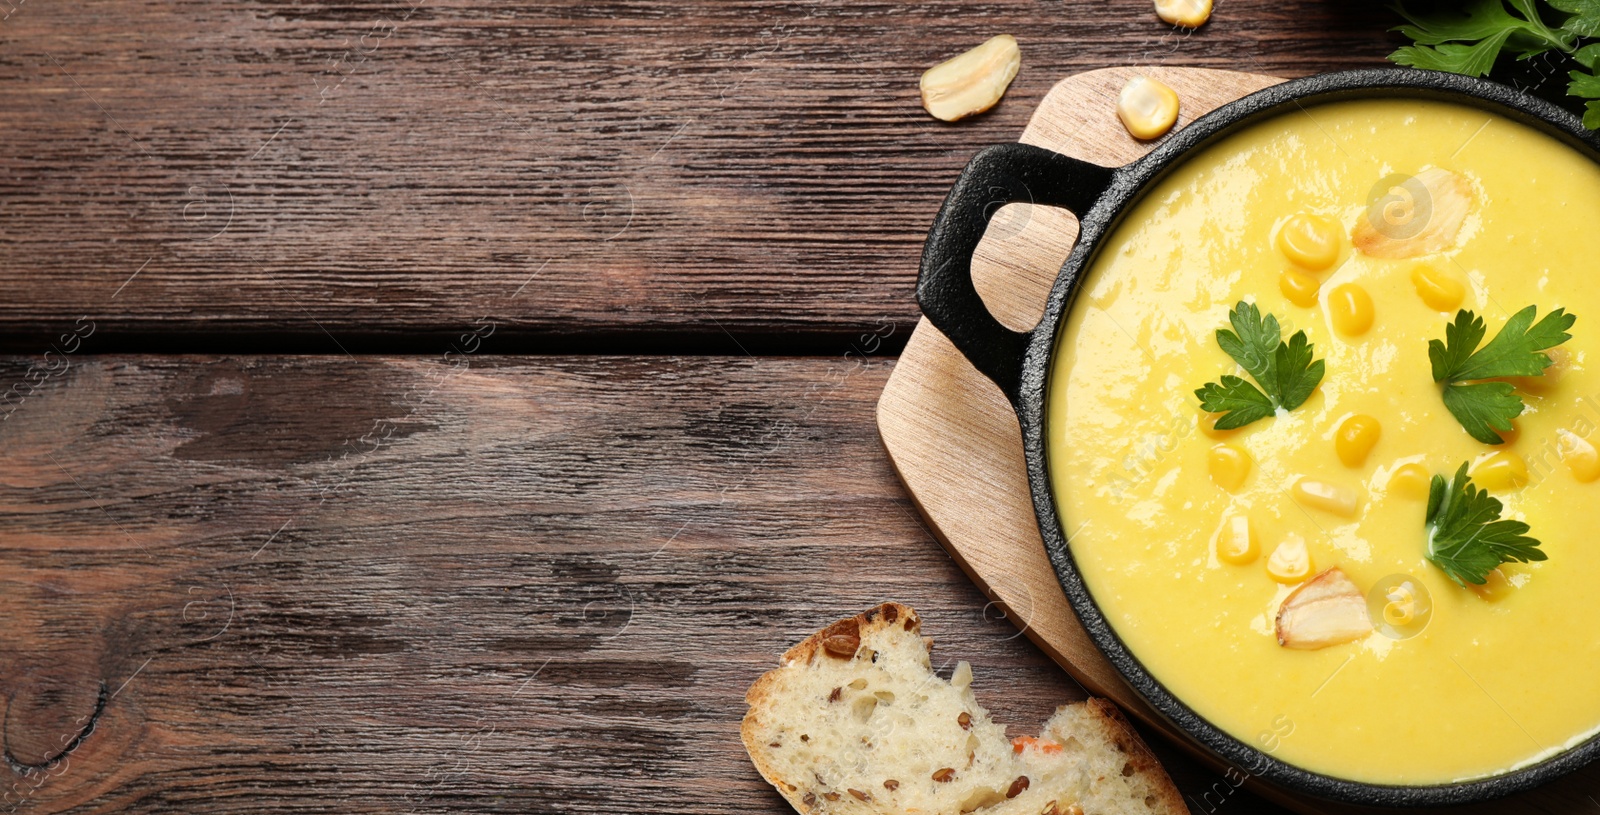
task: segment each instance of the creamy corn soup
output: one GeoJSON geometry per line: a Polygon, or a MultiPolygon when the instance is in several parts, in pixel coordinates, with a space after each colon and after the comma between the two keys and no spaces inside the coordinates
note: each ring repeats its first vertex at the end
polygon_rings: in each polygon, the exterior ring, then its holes
{"type": "Polygon", "coordinates": [[[1196,154],[1151,190],[1104,243],[1063,328],[1048,389],[1048,464],[1058,508],[1086,582],[1120,637],[1158,680],[1216,726],[1290,764],[1338,777],[1376,783],[1427,784],[1482,777],[1536,761],[1588,737],[1600,724],[1600,552],[1594,508],[1600,505],[1600,367],[1587,364],[1600,341],[1600,287],[1595,277],[1600,218],[1600,169],[1581,154],[1525,126],[1462,105],[1389,100],[1326,104],[1265,121],[1196,154]],[[1479,442],[1445,406],[1427,348],[1465,308],[1484,318],[1488,340],[1527,305],[1541,317],[1561,307],[1578,318],[1542,376],[1511,380],[1526,407],[1500,446],[1479,442]],[[1326,372],[1304,403],[1233,430],[1218,431],[1194,391],[1226,374],[1250,379],[1216,340],[1241,300],[1280,321],[1284,340],[1303,330],[1326,372]],[[1525,521],[1547,561],[1501,564],[1481,585],[1459,585],[1427,557],[1429,478],[1451,475],[1465,462],[1475,483],[1504,504],[1504,518],[1525,521]],[[1312,618],[1333,604],[1286,612],[1296,591],[1324,573],[1331,576],[1300,598],[1360,594],[1366,629],[1328,643],[1312,618]],[[1432,223],[1415,236],[1410,221],[1422,209],[1432,223]],[[1285,618],[1305,629],[1285,642],[1285,618]]]}

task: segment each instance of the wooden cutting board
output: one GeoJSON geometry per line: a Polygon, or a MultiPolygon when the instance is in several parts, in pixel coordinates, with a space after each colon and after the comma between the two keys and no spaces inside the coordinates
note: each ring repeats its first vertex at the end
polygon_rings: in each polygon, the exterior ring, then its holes
{"type": "MultiPolygon", "coordinates": [[[[1226,768],[1165,723],[1131,690],[1093,645],[1072,611],[1045,556],[1031,504],[1018,420],[1000,390],[974,369],[925,318],[915,328],[878,403],[877,421],[888,455],[930,529],[977,585],[1040,647],[1091,692],[1111,699],[1220,771],[1226,768]]],[[[1140,72],[1174,87],[1182,100],[1179,126],[1227,102],[1283,80],[1275,77],[1201,68],[1123,67],[1092,71],[1063,79],[1042,100],[1020,140],[1107,166],[1123,165],[1143,155],[1157,143],[1138,143],[1127,134],[1113,112],[1117,93],[1128,78],[1140,72]]],[[[1063,209],[1011,204],[996,214],[974,258],[975,285],[996,318],[1015,330],[1030,330],[1040,319],[1048,293],[1077,235],[1077,219],[1063,209]]],[[[1535,813],[1600,812],[1600,767],[1593,767],[1523,795],[1454,812],[1535,813]]],[[[1339,806],[1286,794],[1252,780],[1246,785],[1263,795],[1303,813],[1350,813],[1384,811],[1339,806]]],[[[1202,811],[1213,802],[1189,802],[1202,811]]]]}

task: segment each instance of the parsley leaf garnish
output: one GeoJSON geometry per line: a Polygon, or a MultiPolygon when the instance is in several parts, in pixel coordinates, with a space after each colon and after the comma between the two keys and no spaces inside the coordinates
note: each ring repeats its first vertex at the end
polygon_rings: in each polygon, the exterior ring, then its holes
{"type": "Polygon", "coordinates": [[[1437,474],[1432,477],[1426,519],[1428,534],[1427,558],[1459,585],[1484,584],[1490,572],[1503,562],[1545,561],[1548,557],[1539,547],[1541,542],[1525,535],[1531,529],[1525,522],[1501,519],[1502,503],[1474,485],[1467,474],[1468,465],[1463,463],[1450,481],[1437,474]]]}
{"type": "Polygon", "coordinates": [[[1498,433],[1512,430],[1511,420],[1520,415],[1526,406],[1511,383],[1478,381],[1508,377],[1539,376],[1553,361],[1543,352],[1571,338],[1566,332],[1577,319],[1558,307],[1535,325],[1536,307],[1530,305],[1512,316],[1494,339],[1479,349],[1486,332],[1483,320],[1470,311],[1460,310],[1454,323],[1447,326],[1445,341],[1429,340],[1429,356],[1435,381],[1444,383],[1443,400],[1447,408],[1473,438],[1486,444],[1501,444],[1504,440],[1498,433]]]}
{"type": "Polygon", "coordinates": [[[1275,414],[1275,405],[1271,399],[1248,381],[1234,375],[1223,375],[1219,383],[1209,383],[1195,392],[1201,400],[1202,408],[1210,412],[1225,414],[1214,423],[1217,430],[1225,430],[1240,427],[1275,414]]]}
{"type": "MultiPolygon", "coordinates": [[[[1575,97],[1591,100],[1600,100],[1600,76],[1595,73],[1600,70],[1600,42],[1582,47],[1573,54],[1573,58],[1590,72],[1575,70],[1569,72],[1570,83],[1568,87],[1568,94],[1575,97]]],[[[1583,122],[1585,127],[1591,129],[1600,129],[1600,101],[1587,101],[1583,122]]],[[[1593,22],[1600,27],[1600,3],[1596,3],[1596,12],[1593,22]]]]}
{"type": "MultiPolygon", "coordinates": [[[[1396,9],[1409,23],[1395,29],[1413,40],[1417,45],[1403,47],[1391,54],[1390,59],[1400,65],[1479,76],[1489,73],[1503,50],[1509,47],[1522,58],[1553,50],[1572,53],[1575,31],[1547,26],[1538,13],[1534,0],[1510,0],[1510,10],[1502,0],[1472,0],[1461,5],[1459,10],[1425,14],[1414,13],[1401,6],[1396,9]]],[[[1553,0],[1552,7],[1558,2],[1580,5],[1582,0],[1553,0]]]]}
{"type": "Polygon", "coordinates": [[[1592,37],[1600,35],[1600,3],[1595,0],[1547,0],[1548,4],[1558,10],[1572,15],[1563,24],[1560,30],[1579,37],[1592,37]]]}
{"type": "Polygon", "coordinates": [[[1596,74],[1600,43],[1591,42],[1600,37],[1600,0],[1471,0],[1458,4],[1427,4],[1412,0],[1411,6],[1430,7],[1429,13],[1415,12],[1402,1],[1395,9],[1408,23],[1396,28],[1416,44],[1397,49],[1389,58],[1399,65],[1478,76],[1489,74],[1506,51],[1523,61],[1539,55],[1553,55],[1558,59],[1569,58],[1588,71],[1570,70],[1569,96],[1587,100],[1583,124],[1591,130],[1600,129],[1600,75],[1596,74]]]}
{"type": "Polygon", "coordinates": [[[1304,331],[1297,331],[1287,343],[1281,341],[1281,330],[1277,319],[1270,314],[1263,317],[1255,305],[1240,300],[1229,315],[1233,330],[1219,329],[1216,333],[1217,344],[1253,378],[1260,387],[1234,375],[1225,375],[1195,391],[1203,410],[1223,415],[1214,423],[1217,430],[1235,429],[1272,415],[1279,409],[1292,410],[1304,403],[1320,382],[1325,372],[1325,361],[1312,359],[1313,351],[1304,331]]]}

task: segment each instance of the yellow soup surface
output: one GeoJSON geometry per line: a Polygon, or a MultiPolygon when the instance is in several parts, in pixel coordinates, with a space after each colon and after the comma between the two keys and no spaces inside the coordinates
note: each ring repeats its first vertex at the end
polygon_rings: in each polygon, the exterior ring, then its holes
{"type": "Polygon", "coordinates": [[[1480,777],[1531,763],[1584,739],[1600,726],[1600,549],[1594,516],[1599,503],[1600,371],[1586,365],[1600,340],[1600,286],[1594,278],[1600,222],[1600,169],[1582,154],[1530,128],[1472,108],[1436,102],[1383,100],[1324,104],[1262,122],[1196,153],[1151,189],[1102,245],[1060,335],[1048,392],[1048,463],[1057,504],[1083,577],[1118,634],[1157,679],[1211,723],[1291,764],[1333,776],[1375,783],[1430,784],[1480,777]],[[1545,376],[1517,382],[1526,407],[1506,445],[1476,442],[1444,407],[1426,349],[1454,317],[1457,304],[1484,317],[1490,339],[1518,309],[1565,309],[1579,318],[1545,376]],[[1283,339],[1302,329],[1327,367],[1322,383],[1302,406],[1227,432],[1211,427],[1193,391],[1225,374],[1246,376],[1215,339],[1238,301],[1249,301],[1284,324],[1283,339]],[[1426,558],[1427,476],[1452,473],[1464,462],[1506,507],[1506,517],[1528,522],[1548,561],[1502,566],[1481,589],[1459,587],[1426,558]],[[1387,595],[1404,577],[1432,606],[1407,605],[1392,627],[1312,651],[1282,647],[1273,628],[1278,610],[1299,581],[1335,566],[1363,591],[1387,595]],[[1468,211],[1446,246],[1414,258],[1375,257],[1356,248],[1351,235],[1384,206],[1409,206],[1402,181],[1433,169],[1452,172],[1470,188],[1468,211]]]}

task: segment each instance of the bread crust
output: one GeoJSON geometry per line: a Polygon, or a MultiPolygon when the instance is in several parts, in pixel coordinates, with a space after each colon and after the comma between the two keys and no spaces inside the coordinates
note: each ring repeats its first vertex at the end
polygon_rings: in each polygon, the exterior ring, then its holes
{"type": "Polygon", "coordinates": [[[859,643],[865,633],[897,625],[912,633],[920,632],[920,617],[908,606],[894,602],[886,602],[854,616],[837,621],[809,636],[783,654],[780,667],[764,673],[747,691],[746,700],[749,707],[741,726],[741,739],[755,767],[765,780],[770,784],[802,815],[810,815],[815,809],[805,804],[798,792],[780,779],[755,740],[762,710],[770,697],[779,672],[789,665],[808,663],[823,652],[830,637],[853,637],[859,643]]]}
{"type": "Polygon", "coordinates": [[[1089,697],[1082,703],[1100,724],[1110,741],[1122,750],[1134,768],[1136,773],[1147,777],[1156,789],[1154,793],[1159,800],[1160,806],[1154,809],[1174,813],[1187,813],[1188,809],[1183,797],[1154,754],[1116,705],[1103,698],[1089,697]]]}
{"type": "Polygon", "coordinates": [[[788,650],[782,657],[783,663],[810,662],[824,647],[825,642],[834,637],[852,637],[859,641],[867,631],[884,629],[897,625],[909,632],[920,631],[920,619],[910,607],[894,602],[886,602],[852,617],[840,620],[816,632],[788,650]]]}

